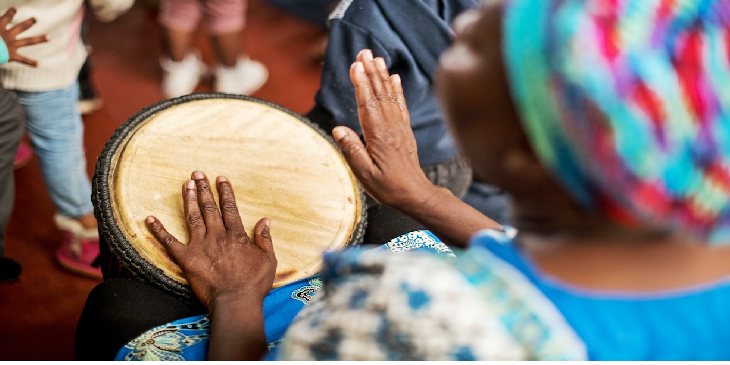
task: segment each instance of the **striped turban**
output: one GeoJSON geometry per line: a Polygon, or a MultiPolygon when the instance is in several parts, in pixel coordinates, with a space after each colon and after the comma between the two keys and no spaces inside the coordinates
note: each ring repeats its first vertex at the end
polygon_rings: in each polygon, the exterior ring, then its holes
{"type": "Polygon", "coordinates": [[[730,0],[512,0],[506,4],[503,36],[505,59],[511,88],[523,126],[539,159],[585,208],[606,210],[623,219],[693,233],[710,242],[730,243],[730,0]]]}

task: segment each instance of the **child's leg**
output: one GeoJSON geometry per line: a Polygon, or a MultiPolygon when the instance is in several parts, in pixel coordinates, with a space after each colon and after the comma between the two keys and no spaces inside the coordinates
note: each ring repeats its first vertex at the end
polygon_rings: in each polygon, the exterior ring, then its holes
{"type": "Polygon", "coordinates": [[[164,50],[167,56],[174,61],[179,62],[185,59],[190,50],[192,43],[194,31],[198,24],[202,15],[201,10],[201,5],[199,0],[162,0],[160,4],[160,11],[159,22],[163,28],[164,50]]]}
{"type": "Polygon", "coordinates": [[[51,198],[60,214],[74,219],[87,229],[96,227],[93,211],[90,182],[87,174],[83,140],[83,123],[76,106],[78,98],[78,86],[76,83],[64,89],[42,92],[17,92],[19,103],[25,107],[27,114],[27,128],[41,165],[41,169],[51,198]]]}
{"type": "Polygon", "coordinates": [[[208,71],[196,53],[190,53],[194,32],[202,15],[200,0],[161,0],[161,5],[159,21],[162,27],[164,43],[164,55],[160,61],[163,72],[162,89],[166,97],[170,98],[188,94],[194,90],[201,78],[208,71]]]}
{"type": "Polygon", "coordinates": [[[25,114],[22,108],[17,102],[15,96],[10,92],[0,87],[0,256],[3,256],[5,230],[13,207],[14,178],[13,180],[13,164],[19,144],[23,135],[24,131],[25,114]]]}
{"type": "Polygon", "coordinates": [[[241,35],[245,22],[246,0],[207,0],[204,5],[204,11],[213,49],[220,64],[229,67],[235,66],[241,49],[241,35]]]}
{"type": "Polygon", "coordinates": [[[215,90],[219,92],[238,94],[249,94],[259,89],[266,81],[268,77],[268,71],[262,63],[250,59],[246,56],[241,56],[241,36],[245,21],[246,0],[207,0],[205,4],[204,11],[213,47],[219,64],[216,69],[216,81],[215,90]]]}

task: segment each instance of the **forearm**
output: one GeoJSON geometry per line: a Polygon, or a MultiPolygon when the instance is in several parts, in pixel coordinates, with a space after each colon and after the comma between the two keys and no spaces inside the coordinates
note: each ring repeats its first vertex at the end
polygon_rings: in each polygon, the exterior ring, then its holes
{"type": "Polygon", "coordinates": [[[211,309],[211,315],[212,325],[208,353],[208,360],[260,360],[267,350],[264,328],[263,305],[261,299],[224,299],[216,300],[211,309]]]}
{"type": "Polygon", "coordinates": [[[395,207],[427,227],[441,238],[458,247],[466,248],[471,237],[480,230],[487,229],[500,229],[501,225],[462,201],[455,196],[447,189],[440,187],[434,186],[428,192],[423,199],[414,199],[395,207]]]}

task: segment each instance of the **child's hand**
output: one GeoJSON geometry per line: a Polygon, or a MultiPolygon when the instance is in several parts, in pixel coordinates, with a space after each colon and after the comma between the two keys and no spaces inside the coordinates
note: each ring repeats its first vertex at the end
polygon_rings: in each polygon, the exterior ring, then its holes
{"type": "Polygon", "coordinates": [[[37,61],[20,55],[17,52],[19,48],[45,42],[47,41],[46,35],[23,38],[18,38],[19,35],[34,25],[36,22],[35,18],[30,18],[11,27],[7,28],[16,13],[15,8],[9,8],[0,18],[0,36],[6,45],[8,52],[8,62],[13,61],[25,64],[32,67],[37,67],[37,61]]]}

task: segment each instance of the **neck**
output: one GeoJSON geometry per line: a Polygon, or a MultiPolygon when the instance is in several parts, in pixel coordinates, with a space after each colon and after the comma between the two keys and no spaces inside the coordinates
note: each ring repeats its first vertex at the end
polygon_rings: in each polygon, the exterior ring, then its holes
{"type": "Polygon", "coordinates": [[[666,239],[670,235],[666,230],[644,226],[636,227],[623,225],[615,222],[600,211],[588,212],[576,204],[569,198],[562,194],[540,194],[540,196],[530,196],[520,199],[514,198],[514,219],[515,225],[523,235],[541,236],[547,238],[554,237],[571,238],[577,241],[597,239],[614,241],[639,241],[643,242],[666,239]]]}

